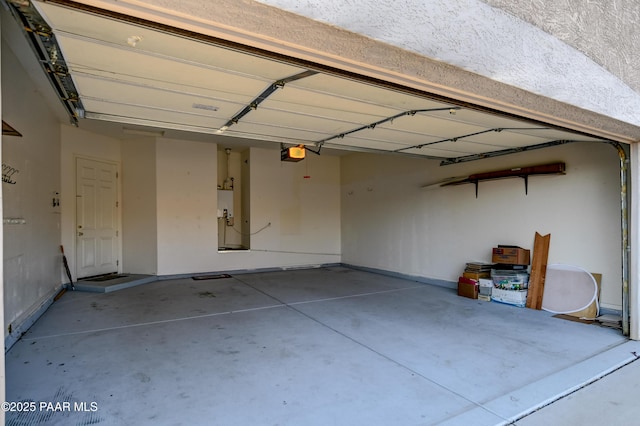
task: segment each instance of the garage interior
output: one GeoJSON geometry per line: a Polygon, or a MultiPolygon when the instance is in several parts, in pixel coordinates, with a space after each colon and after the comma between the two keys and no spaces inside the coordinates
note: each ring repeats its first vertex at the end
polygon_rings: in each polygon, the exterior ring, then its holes
{"type": "Polygon", "coordinates": [[[97,402],[99,410],[37,418],[7,415],[8,422],[108,423],[325,424],[494,424],[513,422],[538,407],[633,360],[636,346],[619,330],[553,318],[550,313],[457,297],[455,285],[467,261],[489,262],[492,248],[501,243],[531,248],[535,232],[552,234],[549,262],[575,264],[602,275],[601,307],[625,318],[626,210],[620,206],[627,140],[603,129],[571,128],[477,104],[316,62],[241,44],[177,26],[70,1],[9,1],[3,13],[3,96],[3,118],[23,136],[3,142],[3,162],[15,166],[14,184],[4,186],[5,225],[4,241],[25,241],[20,247],[5,246],[5,300],[7,400],[97,402]],[[66,279],[57,248],[62,242],[75,281],[111,273],[153,277],[137,286],[104,293],[68,291],[54,301],[66,279]],[[115,177],[105,194],[111,235],[92,234],[79,199],[97,195],[80,176],[89,169],[115,177]],[[472,175],[561,162],[567,166],[563,173],[477,181],[472,175]],[[46,247],[44,271],[29,265],[29,246],[46,247]],[[42,210],[34,200],[53,198],[53,206],[42,210]],[[225,274],[210,280],[193,280],[193,275],[225,274]],[[37,226],[47,227],[46,236],[33,237],[37,226]],[[22,284],[35,275],[33,288],[22,284]]]}

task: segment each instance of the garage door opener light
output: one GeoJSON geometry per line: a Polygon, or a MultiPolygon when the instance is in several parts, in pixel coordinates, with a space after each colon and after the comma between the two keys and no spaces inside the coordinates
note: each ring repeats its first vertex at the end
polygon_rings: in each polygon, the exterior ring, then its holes
{"type": "Polygon", "coordinates": [[[281,146],[281,161],[297,162],[303,160],[305,156],[306,151],[304,145],[296,145],[298,146],[287,147],[281,146]]]}

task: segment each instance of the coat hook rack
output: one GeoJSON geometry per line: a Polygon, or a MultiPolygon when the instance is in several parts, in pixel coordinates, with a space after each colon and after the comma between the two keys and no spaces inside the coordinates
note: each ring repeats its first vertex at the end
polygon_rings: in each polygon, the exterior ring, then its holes
{"type": "Polygon", "coordinates": [[[16,180],[15,182],[12,178],[12,176],[20,171],[4,163],[2,163],[2,182],[5,183],[12,184],[16,184],[16,180]]]}

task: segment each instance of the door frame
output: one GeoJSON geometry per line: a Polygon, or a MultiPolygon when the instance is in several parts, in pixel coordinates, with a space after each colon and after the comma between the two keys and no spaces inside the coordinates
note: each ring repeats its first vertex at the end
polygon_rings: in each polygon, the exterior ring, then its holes
{"type": "Polygon", "coordinates": [[[89,155],[73,154],[73,199],[72,203],[73,227],[71,230],[72,246],[72,251],[66,255],[68,259],[73,262],[72,270],[74,282],[78,279],[78,266],[76,260],[77,251],[76,242],[77,242],[76,233],[78,224],[77,211],[77,182],[78,178],[77,173],[77,164],[79,159],[101,162],[115,166],[116,170],[116,193],[117,207],[116,212],[117,250],[117,272],[122,274],[122,252],[123,254],[122,245],[123,234],[122,231],[122,191],[121,168],[121,162],[89,155]]]}

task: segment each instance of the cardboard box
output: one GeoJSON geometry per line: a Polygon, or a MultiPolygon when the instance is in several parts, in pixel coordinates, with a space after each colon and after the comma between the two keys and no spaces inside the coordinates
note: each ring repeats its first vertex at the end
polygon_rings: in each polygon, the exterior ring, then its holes
{"type": "Polygon", "coordinates": [[[591,305],[584,309],[580,311],[570,313],[566,314],[572,316],[579,318],[585,318],[592,319],[597,317],[599,313],[599,308],[598,303],[600,299],[600,292],[601,288],[602,274],[596,273],[592,273],[592,275],[596,281],[597,287],[597,295],[596,299],[591,305]]]}
{"type": "Polygon", "coordinates": [[[458,284],[458,296],[466,297],[474,299],[478,299],[478,282],[475,280],[463,277],[459,277],[458,284]]]}
{"type": "Polygon", "coordinates": [[[516,306],[521,307],[525,307],[526,303],[527,295],[527,290],[509,290],[496,288],[492,288],[491,300],[497,302],[516,306]]]}
{"type": "Polygon", "coordinates": [[[506,264],[529,265],[530,261],[530,250],[523,249],[519,247],[514,247],[501,246],[493,248],[492,261],[493,263],[506,264]]]}
{"type": "Polygon", "coordinates": [[[486,272],[465,272],[463,273],[463,277],[476,280],[477,281],[481,279],[482,278],[490,278],[491,276],[490,270],[486,272]]]}

